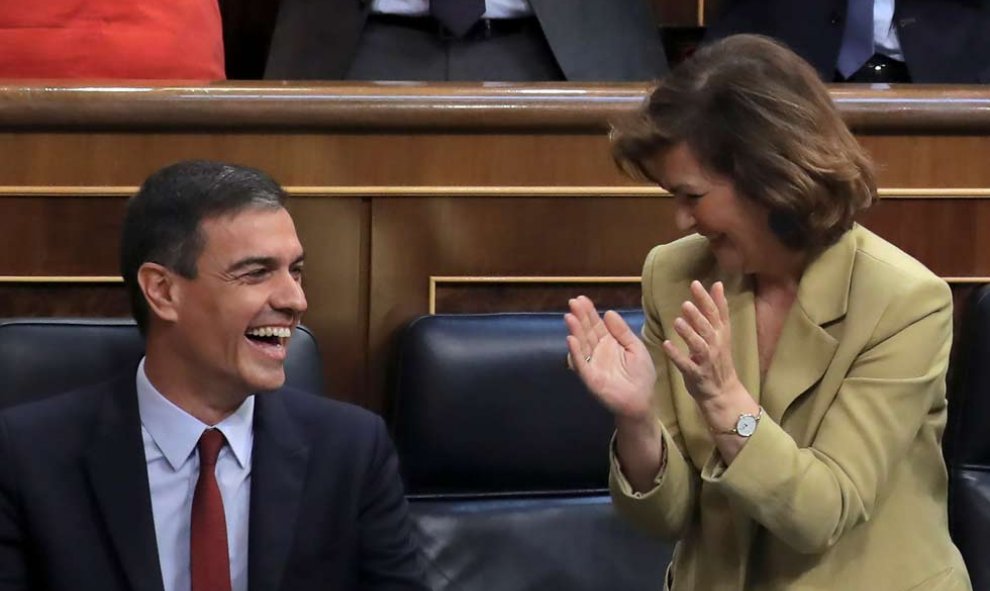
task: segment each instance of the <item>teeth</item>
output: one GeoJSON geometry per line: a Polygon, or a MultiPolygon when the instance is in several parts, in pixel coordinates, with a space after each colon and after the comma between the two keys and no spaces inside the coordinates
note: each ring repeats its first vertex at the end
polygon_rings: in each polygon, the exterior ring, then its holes
{"type": "Polygon", "coordinates": [[[291,335],[291,329],[287,327],[259,327],[247,331],[248,335],[263,337],[270,337],[289,338],[291,335]]]}

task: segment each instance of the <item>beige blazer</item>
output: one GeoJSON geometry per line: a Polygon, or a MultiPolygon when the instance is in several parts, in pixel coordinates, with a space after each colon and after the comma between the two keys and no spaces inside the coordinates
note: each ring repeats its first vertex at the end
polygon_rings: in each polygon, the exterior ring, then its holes
{"type": "Polygon", "coordinates": [[[856,226],[810,264],[799,284],[797,299],[784,324],[772,363],[761,383],[758,364],[753,293],[747,277],[720,273],[703,237],[695,235],[653,249],[645,263],[642,284],[646,322],[642,333],[658,371],[655,403],[668,451],[667,467],[652,490],[644,494],[633,493],[613,453],[610,479],[614,506],[636,524],[678,542],[665,587],[677,591],[758,590],[970,590],[965,564],[948,535],[946,509],[947,476],[940,444],[946,418],[945,376],[952,334],[952,301],[948,286],[917,261],[864,228],[856,226]],[[766,411],[756,431],[730,466],[724,466],[698,408],[659,346],[667,336],[683,347],[671,325],[683,301],[689,299],[689,282],[697,278],[709,285],[716,280],[725,281],[733,330],[733,354],[740,380],[766,411]]]}

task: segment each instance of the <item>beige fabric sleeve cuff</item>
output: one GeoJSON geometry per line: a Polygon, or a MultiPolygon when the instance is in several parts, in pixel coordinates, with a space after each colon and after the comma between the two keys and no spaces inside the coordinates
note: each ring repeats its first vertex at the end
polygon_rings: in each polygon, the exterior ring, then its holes
{"type": "Polygon", "coordinates": [[[664,455],[664,464],[653,480],[654,485],[650,490],[643,492],[634,491],[623,472],[615,447],[616,436],[614,432],[609,445],[610,467],[610,479],[613,492],[620,493],[622,497],[631,500],[649,500],[663,494],[667,482],[688,478],[686,463],[680,455],[679,451],[666,429],[660,425],[665,448],[664,455]]]}

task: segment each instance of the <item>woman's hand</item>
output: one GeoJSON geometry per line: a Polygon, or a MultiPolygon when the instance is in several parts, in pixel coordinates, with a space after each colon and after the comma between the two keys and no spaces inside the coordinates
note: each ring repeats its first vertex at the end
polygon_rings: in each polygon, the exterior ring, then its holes
{"type": "Polygon", "coordinates": [[[709,294],[699,281],[693,281],[690,287],[693,301],[687,301],[682,304],[682,315],[674,320],[674,328],[687,344],[687,353],[680,350],[667,340],[662,343],[664,351],[682,374],[689,393],[701,404],[715,401],[731,390],[741,387],[736,373],[731,351],[731,326],[727,302],[722,282],[716,282],[709,294]]]}
{"type": "Polygon", "coordinates": [[[598,314],[592,301],[583,295],[569,301],[570,312],[564,316],[570,334],[567,338],[570,364],[591,391],[620,421],[625,420],[640,422],[652,421],[652,395],[656,372],[651,358],[645,346],[618,313],[612,311],[606,312],[603,320],[598,314]]]}

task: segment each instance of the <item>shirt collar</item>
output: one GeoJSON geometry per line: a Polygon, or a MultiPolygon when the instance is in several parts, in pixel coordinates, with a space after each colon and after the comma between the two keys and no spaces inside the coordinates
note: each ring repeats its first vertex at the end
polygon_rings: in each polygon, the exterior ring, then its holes
{"type": "MultiPolygon", "coordinates": [[[[145,369],[145,361],[143,357],[137,369],[136,383],[139,413],[142,425],[166,458],[173,470],[178,470],[192,454],[203,431],[210,427],[174,404],[158,391],[148,378],[145,369]]],[[[222,432],[241,469],[250,465],[253,442],[254,395],[247,397],[237,410],[214,427],[222,432]]]]}

